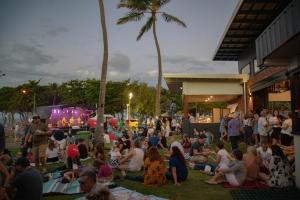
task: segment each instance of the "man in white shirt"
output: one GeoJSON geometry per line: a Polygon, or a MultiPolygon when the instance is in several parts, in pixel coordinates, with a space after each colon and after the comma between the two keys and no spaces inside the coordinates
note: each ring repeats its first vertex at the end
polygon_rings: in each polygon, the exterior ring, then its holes
{"type": "Polygon", "coordinates": [[[265,111],[261,111],[260,116],[260,118],[258,120],[258,132],[260,136],[260,142],[263,143],[268,142],[268,123],[266,117],[266,113],[265,111]]]}

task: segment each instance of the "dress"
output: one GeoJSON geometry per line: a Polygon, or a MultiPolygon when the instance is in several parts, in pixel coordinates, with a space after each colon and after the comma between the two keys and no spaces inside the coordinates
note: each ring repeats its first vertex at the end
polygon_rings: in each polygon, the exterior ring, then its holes
{"type": "Polygon", "coordinates": [[[145,167],[144,176],[144,184],[145,186],[158,185],[162,185],[166,183],[165,170],[164,162],[161,160],[157,160],[152,162],[148,159],[150,158],[146,158],[144,162],[144,169],[145,167]]]}
{"type": "Polygon", "coordinates": [[[289,185],[289,172],[290,168],[289,164],[287,160],[283,160],[281,157],[277,156],[272,156],[270,164],[270,173],[271,177],[269,181],[268,180],[268,184],[272,187],[281,188],[290,186],[289,185]]]}

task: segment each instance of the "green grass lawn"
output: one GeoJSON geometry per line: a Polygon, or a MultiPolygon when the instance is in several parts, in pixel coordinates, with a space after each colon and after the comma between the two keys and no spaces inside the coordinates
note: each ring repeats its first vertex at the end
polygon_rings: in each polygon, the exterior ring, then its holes
{"type": "MultiPolygon", "coordinates": [[[[150,195],[150,194],[169,199],[174,200],[194,200],[198,199],[205,200],[232,200],[229,190],[225,189],[220,185],[215,186],[209,185],[203,182],[211,177],[206,175],[205,175],[198,171],[189,169],[189,173],[188,180],[181,184],[181,186],[174,186],[173,182],[169,182],[165,185],[160,187],[145,187],[142,183],[126,180],[121,179],[116,181],[117,186],[118,185],[141,193],[150,195]]],[[[42,199],[49,200],[68,200],[77,198],[82,196],[82,194],[78,195],[63,195],[47,196],[42,199]]],[[[58,164],[47,165],[48,172],[52,170],[63,165],[62,163],[58,164]]],[[[88,141],[89,133],[82,133],[78,136],[87,140],[88,141]]],[[[243,143],[240,144],[240,148],[244,153],[246,150],[246,145],[243,143]]],[[[90,164],[93,161],[91,160],[83,162],[84,165],[90,164]]],[[[128,173],[128,175],[141,175],[142,172],[138,173],[128,173]]],[[[120,172],[115,169],[114,174],[120,176],[120,172]]],[[[227,142],[224,147],[229,150],[230,146],[227,142]]],[[[110,148],[107,144],[105,147],[106,151],[110,148]]],[[[16,152],[18,149],[10,149],[12,152],[16,152]]],[[[210,147],[214,150],[214,144],[210,147]]]]}

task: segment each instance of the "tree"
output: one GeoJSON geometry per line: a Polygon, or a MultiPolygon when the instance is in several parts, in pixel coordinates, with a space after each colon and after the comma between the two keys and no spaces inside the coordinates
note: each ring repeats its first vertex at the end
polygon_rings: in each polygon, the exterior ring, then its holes
{"type": "Polygon", "coordinates": [[[157,87],[156,94],[155,111],[155,115],[158,116],[160,115],[160,97],[161,93],[162,71],[162,66],[160,48],[156,32],[156,28],[157,14],[161,14],[162,18],[167,22],[174,22],[181,26],[186,27],[185,23],[176,17],[160,11],[162,7],[163,7],[171,1],[169,0],[120,0],[120,3],[118,4],[118,8],[125,8],[130,11],[123,17],[118,20],[117,23],[119,25],[134,21],[140,21],[146,14],[150,15],[147,21],[144,25],[140,30],[138,37],[137,35],[137,40],[140,40],[144,33],[148,31],[152,28],[155,44],[157,52],[158,62],[158,70],[157,87]]]}
{"type": "Polygon", "coordinates": [[[108,42],[106,26],[105,17],[105,11],[104,7],[103,0],[98,0],[99,7],[100,13],[100,18],[102,30],[103,40],[103,60],[101,70],[101,76],[99,94],[99,101],[98,108],[97,123],[95,131],[95,142],[100,144],[104,146],[104,114],[105,102],[106,82],[107,73],[108,55],[108,42]]]}

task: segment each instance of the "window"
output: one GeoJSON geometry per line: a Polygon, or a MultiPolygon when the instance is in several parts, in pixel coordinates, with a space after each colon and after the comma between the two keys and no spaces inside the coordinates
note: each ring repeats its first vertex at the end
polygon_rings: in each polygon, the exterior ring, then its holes
{"type": "Polygon", "coordinates": [[[243,67],[241,72],[243,73],[241,74],[246,74],[250,75],[250,71],[251,73],[250,68],[250,64],[247,64],[247,65],[243,67]]]}

